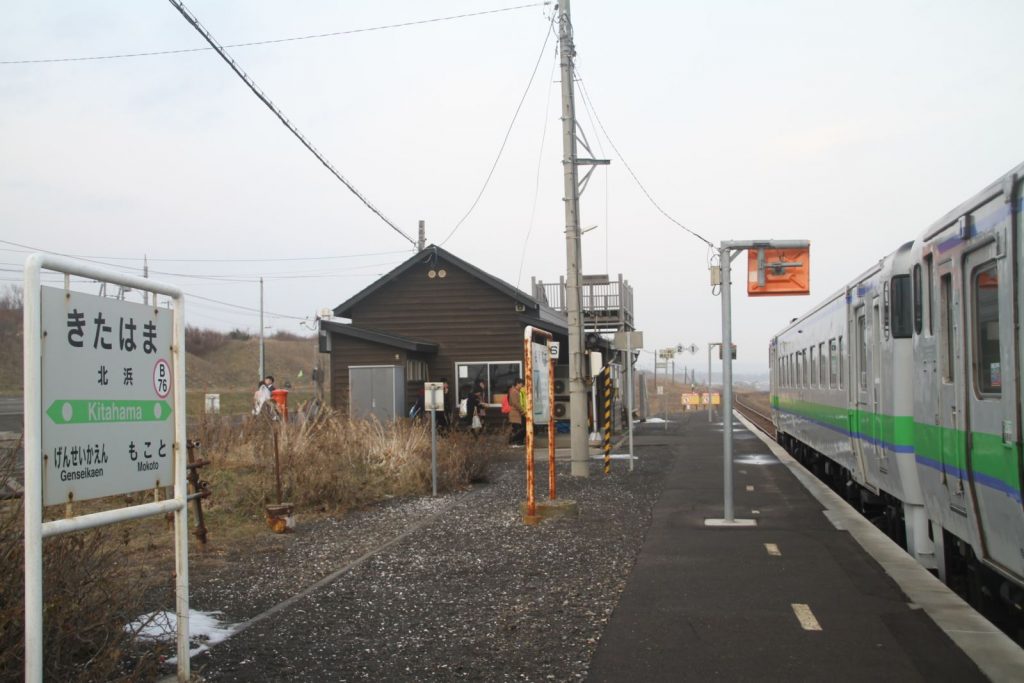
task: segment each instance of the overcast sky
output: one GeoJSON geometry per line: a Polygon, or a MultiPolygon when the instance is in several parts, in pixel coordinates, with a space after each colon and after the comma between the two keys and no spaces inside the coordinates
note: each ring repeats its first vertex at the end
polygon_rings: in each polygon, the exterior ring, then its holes
{"type": "MultiPolygon", "coordinates": [[[[572,6],[579,74],[607,134],[655,200],[673,217],[710,240],[775,238],[812,240],[812,295],[748,300],[741,276],[734,279],[734,330],[740,372],[765,369],[770,335],[1017,163],[1024,157],[1023,3],[1017,0],[832,2],[823,0],[577,2],[572,6]]],[[[160,56],[0,66],[0,240],[139,269],[148,255],[153,276],[200,296],[246,307],[258,306],[258,276],[266,276],[266,306],[272,328],[301,332],[298,320],[341,302],[414,253],[408,242],[367,209],[299,144],[213,51],[200,51],[160,56]]],[[[528,291],[531,276],[554,282],[566,271],[556,39],[548,34],[553,5],[405,27],[229,50],[244,69],[341,172],[388,217],[414,238],[418,219],[427,220],[428,242],[443,242],[479,193],[539,57],[537,73],[490,184],[472,213],[444,246],[458,256],[528,291]]],[[[621,274],[635,287],[637,323],[649,348],[696,343],[701,351],[676,363],[706,368],[706,342],[720,339],[720,301],[708,287],[708,247],[663,217],[643,195],[578,95],[578,118],[597,155],[612,159],[611,167],[596,172],[581,201],[584,249],[583,272],[621,274]]],[[[203,47],[201,36],[166,2],[8,0],[0,27],[0,61],[82,57],[203,47]]],[[[187,5],[222,44],[339,32],[511,7],[524,0],[315,1],[191,0],[187,5]]],[[[189,323],[222,329],[259,327],[255,313],[191,297],[189,323]]],[[[27,250],[2,242],[0,280],[18,281],[27,250]]]]}

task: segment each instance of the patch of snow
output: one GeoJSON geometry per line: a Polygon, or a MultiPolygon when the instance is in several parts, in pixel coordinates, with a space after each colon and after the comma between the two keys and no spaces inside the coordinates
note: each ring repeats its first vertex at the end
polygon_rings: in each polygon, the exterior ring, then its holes
{"type": "MultiPolygon", "coordinates": [[[[235,633],[234,624],[222,624],[218,618],[224,615],[220,612],[204,612],[197,610],[189,610],[189,635],[190,643],[201,642],[197,647],[190,647],[190,656],[194,656],[225,640],[235,633]]],[[[177,614],[172,611],[160,611],[141,615],[125,626],[125,630],[140,640],[175,641],[177,632],[177,614]]],[[[170,664],[176,663],[176,656],[166,660],[170,664]]]]}
{"type": "Polygon", "coordinates": [[[647,424],[655,423],[663,423],[667,422],[664,418],[656,417],[651,417],[646,420],[647,424]]]}

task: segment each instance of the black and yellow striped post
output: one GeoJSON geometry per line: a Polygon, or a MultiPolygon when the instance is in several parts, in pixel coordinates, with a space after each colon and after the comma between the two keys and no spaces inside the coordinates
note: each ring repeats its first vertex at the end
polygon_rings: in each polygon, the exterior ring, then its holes
{"type": "Polygon", "coordinates": [[[603,466],[603,471],[605,475],[610,474],[611,460],[612,413],[612,390],[611,369],[608,364],[603,369],[603,378],[604,396],[603,407],[603,451],[604,455],[603,466]]]}

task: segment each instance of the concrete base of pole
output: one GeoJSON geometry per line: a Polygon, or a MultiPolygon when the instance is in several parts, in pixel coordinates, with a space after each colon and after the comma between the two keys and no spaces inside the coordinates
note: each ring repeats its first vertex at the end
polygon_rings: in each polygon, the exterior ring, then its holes
{"type": "Polygon", "coordinates": [[[706,519],[704,523],[705,527],[722,528],[748,528],[757,526],[757,521],[752,519],[736,519],[732,520],[718,519],[706,519]]]}
{"type": "Polygon", "coordinates": [[[522,502],[520,507],[524,522],[529,525],[533,525],[544,519],[553,519],[574,516],[578,516],[578,506],[576,502],[571,500],[559,499],[561,500],[539,502],[536,503],[536,515],[532,517],[527,514],[526,503],[522,502]]]}

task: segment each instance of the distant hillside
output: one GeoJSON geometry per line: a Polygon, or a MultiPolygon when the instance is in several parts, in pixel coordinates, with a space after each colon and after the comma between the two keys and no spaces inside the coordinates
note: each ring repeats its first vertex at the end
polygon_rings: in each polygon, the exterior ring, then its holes
{"type": "MultiPolygon", "coordinates": [[[[259,378],[259,343],[257,338],[236,338],[220,333],[190,328],[187,341],[186,376],[189,391],[253,389],[259,378]],[[193,353],[188,339],[206,342],[195,344],[197,353],[193,353]]],[[[283,388],[288,381],[295,389],[312,388],[311,371],[316,361],[316,338],[265,339],[265,366],[268,373],[274,375],[277,385],[283,388]]],[[[23,389],[22,311],[0,307],[0,394],[21,394],[23,389]]]]}
{"type": "MultiPolygon", "coordinates": [[[[259,339],[253,338],[246,340],[229,339],[223,345],[200,356],[188,352],[186,363],[186,379],[190,390],[220,390],[254,388],[259,378],[259,339]]],[[[265,362],[266,372],[274,376],[277,386],[282,387],[289,381],[295,388],[312,387],[311,371],[319,355],[316,351],[316,339],[298,340],[265,339],[265,362]]]]}

